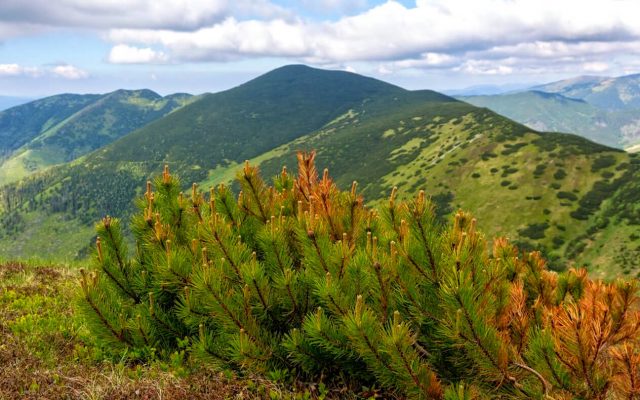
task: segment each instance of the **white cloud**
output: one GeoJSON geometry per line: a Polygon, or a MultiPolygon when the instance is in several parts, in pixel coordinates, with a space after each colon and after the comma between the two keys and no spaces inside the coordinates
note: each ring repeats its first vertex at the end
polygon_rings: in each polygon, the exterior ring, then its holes
{"type": "Polygon", "coordinates": [[[55,0],[1,0],[0,5],[0,22],[20,24],[32,24],[59,27],[83,27],[95,29],[124,28],[145,28],[187,30],[213,24],[229,16],[236,14],[260,18],[283,17],[288,14],[286,10],[265,0],[55,0]]]}
{"type": "Polygon", "coordinates": [[[238,21],[232,17],[221,23],[209,28],[205,28],[192,32],[181,32],[165,30],[112,30],[109,36],[111,40],[122,43],[129,42],[151,45],[161,45],[168,49],[174,58],[181,60],[198,61],[203,60],[215,61],[232,59],[248,56],[276,56],[303,57],[308,54],[306,39],[299,34],[301,27],[298,23],[290,23],[283,20],[263,21],[252,20],[248,21],[238,21]]]}
{"type": "Polygon", "coordinates": [[[150,48],[141,48],[130,46],[124,44],[120,44],[113,47],[110,52],[108,58],[108,62],[116,64],[139,64],[162,63],[167,62],[168,58],[164,52],[160,51],[156,51],[150,48]]]}
{"type": "Polygon", "coordinates": [[[11,64],[0,64],[0,77],[31,77],[36,78],[45,76],[49,76],[67,79],[71,80],[84,79],[89,77],[88,72],[69,64],[63,64],[52,66],[41,66],[43,67],[25,66],[13,63],[11,64]]]}
{"type": "Polygon", "coordinates": [[[17,64],[0,64],[0,76],[15,76],[20,75],[24,72],[23,71],[22,67],[17,64]]]}
{"type": "Polygon", "coordinates": [[[459,61],[457,57],[442,53],[433,53],[429,52],[421,55],[419,58],[402,60],[393,62],[393,66],[400,69],[411,68],[440,68],[454,65],[459,61]]]}
{"type": "MultiPolygon", "coordinates": [[[[241,20],[232,17],[210,26],[188,31],[143,29],[115,29],[110,31],[109,39],[117,43],[133,43],[162,46],[171,59],[186,61],[216,61],[252,57],[288,57],[314,63],[339,63],[363,61],[393,62],[393,68],[447,68],[465,58],[470,54],[476,59],[503,58],[515,54],[522,56],[570,57],[575,55],[604,54],[624,48],[626,43],[635,39],[640,40],[640,26],[634,16],[640,15],[640,2],[633,0],[591,0],[587,2],[575,0],[428,0],[418,0],[415,7],[408,8],[395,1],[389,1],[360,14],[331,22],[314,22],[301,19],[241,20]]],[[[507,73],[514,66],[504,66],[500,68],[480,68],[484,72],[507,73]]],[[[477,72],[477,64],[466,67],[477,72]]]]}
{"type": "Polygon", "coordinates": [[[3,0],[0,4],[0,19],[6,21],[35,23],[56,26],[76,26],[109,28],[114,26],[131,27],[171,27],[176,29],[193,28],[205,23],[213,23],[223,15],[228,7],[228,0],[191,1],[187,0],[59,0],[55,1],[41,0],[3,0]]]}
{"type": "Polygon", "coordinates": [[[17,64],[13,63],[11,64],[0,64],[0,76],[32,76],[34,77],[41,76],[43,72],[41,68],[35,67],[24,66],[17,64]]]}
{"type": "Polygon", "coordinates": [[[383,75],[389,75],[393,73],[393,70],[389,69],[387,66],[383,65],[379,65],[377,71],[378,74],[383,75]]]}
{"type": "MultiPolygon", "coordinates": [[[[481,54],[490,58],[502,58],[511,56],[523,57],[521,58],[529,57],[541,59],[556,59],[564,57],[578,57],[604,55],[614,53],[629,53],[640,52],[640,40],[610,41],[589,41],[565,42],[554,40],[556,41],[537,41],[520,43],[513,45],[501,45],[492,47],[486,50],[481,50],[476,54],[481,54]]],[[[474,55],[473,51],[469,54],[474,55]]]]}
{"type": "Polygon", "coordinates": [[[50,71],[54,76],[58,77],[72,80],[83,79],[90,77],[89,76],[88,72],[69,64],[59,65],[52,67],[50,71]]]}
{"type": "MultiPolygon", "coordinates": [[[[333,21],[320,21],[299,16],[269,0],[56,0],[0,0],[0,39],[19,26],[84,27],[100,31],[113,46],[106,58],[110,63],[138,63],[213,62],[265,57],[277,57],[319,65],[354,65],[361,69],[361,63],[375,63],[381,75],[399,71],[442,70],[474,75],[503,75],[523,72],[541,74],[547,71],[607,71],[640,53],[640,0],[416,0],[413,6],[390,0],[362,12],[333,21]]],[[[299,0],[303,8],[325,10],[329,12],[365,9],[367,0],[299,0]]]]}
{"type": "Polygon", "coordinates": [[[495,64],[491,61],[481,60],[466,60],[461,65],[454,68],[454,71],[460,71],[468,74],[475,75],[507,75],[513,73],[514,69],[510,66],[501,64],[495,64]]]}
{"type": "Polygon", "coordinates": [[[601,73],[606,71],[610,69],[610,67],[608,63],[604,62],[588,62],[583,64],[583,70],[586,72],[590,72],[601,73]]]}
{"type": "Polygon", "coordinates": [[[344,67],[343,70],[347,72],[353,73],[357,73],[357,70],[353,67],[348,65],[344,67]]]}

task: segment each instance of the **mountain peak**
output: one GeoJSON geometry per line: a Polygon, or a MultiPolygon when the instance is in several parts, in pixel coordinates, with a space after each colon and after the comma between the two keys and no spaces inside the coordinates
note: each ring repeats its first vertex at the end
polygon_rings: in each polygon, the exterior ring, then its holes
{"type": "Polygon", "coordinates": [[[152,100],[156,100],[162,98],[159,94],[149,89],[119,89],[105,95],[106,96],[122,98],[122,97],[126,98],[131,97],[138,97],[147,99],[152,100]]]}
{"type": "Polygon", "coordinates": [[[263,90],[271,92],[276,88],[276,91],[296,89],[310,93],[327,93],[334,92],[334,94],[353,94],[357,92],[360,97],[363,93],[366,97],[378,94],[403,92],[406,90],[397,86],[372,78],[346,71],[319,69],[300,64],[294,64],[277,68],[258,77],[240,86],[235,89],[246,89],[259,92],[263,90]]]}

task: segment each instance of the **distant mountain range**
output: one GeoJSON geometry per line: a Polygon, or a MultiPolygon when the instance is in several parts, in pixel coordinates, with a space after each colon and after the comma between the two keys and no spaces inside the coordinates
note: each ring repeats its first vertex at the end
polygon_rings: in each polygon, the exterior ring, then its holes
{"type": "Polygon", "coordinates": [[[491,95],[459,97],[461,99],[477,106],[486,107],[535,129],[577,133],[594,141],[614,147],[635,149],[640,142],[640,74],[614,78],[586,76],[551,83],[534,87],[527,91],[513,92],[491,95]]]}
{"type": "MultiPolygon", "coordinates": [[[[295,167],[295,150],[316,149],[319,168],[327,167],[343,188],[356,180],[370,205],[381,204],[395,185],[406,198],[424,188],[436,204],[439,217],[445,219],[459,207],[475,212],[484,233],[507,236],[526,249],[542,249],[555,269],[575,263],[589,265],[594,274],[605,276],[636,273],[640,268],[640,204],[640,157],[574,135],[539,132],[490,111],[433,91],[409,91],[381,81],[346,72],[320,70],[298,65],[279,68],[231,90],[194,98],[185,96],[172,107],[158,105],[172,100],[137,94],[123,104],[155,104],[149,109],[160,110],[150,122],[134,114],[123,121],[140,121],[138,130],[117,135],[105,134],[97,149],[78,158],[74,152],[85,139],[68,142],[77,144],[64,148],[69,161],[0,188],[0,255],[21,257],[44,253],[49,258],[68,259],[85,255],[93,235],[93,222],[105,214],[128,217],[145,181],[168,163],[187,188],[193,181],[205,188],[222,183],[230,183],[244,159],[259,165],[265,178],[275,175],[283,165],[295,167]]],[[[99,100],[80,97],[70,99],[65,107],[53,107],[48,118],[33,119],[33,129],[0,130],[3,146],[19,151],[40,138],[42,129],[59,124],[99,100]]],[[[583,101],[567,100],[572,107],[582,107],[583,101]]],[[[545,95],[560,103],[563,95],[553,95],[545,95]]]]}
{"type": "Polygon", "coordinates": [[[469,96],[492,95],[502,94],[512,92],[526,90],[530,88],[530,85],[522,84],[505,84],[499,85],[486,84],[482,85],[475,85],[460,89],[445,90],[441,92],[450,96],[469,96]]]}
{"type": "Polygon", "coordinates": [[[553,93],[558,93],[568,97],[580,99],[601,109],[611,111],[617,111],[640,108],[640,74],[635,74],[614,78],[604,77],[584,76],[573,79],[565,80],[535,87],[532,89],[553,93]]]}
{"type": "Polygon", "coordinates": [[[11,108],[0,113],[0,184],[12,182],[50,166],[70,161],[99,148],[141,127],[154,120],[164,116],[194,100],[193,96],[185,94],[176,94],[163,97],[149,90],[120,90],[103,95],[86,95],[64,94],[45,98],[11,108]]]}
{"type": "Polygon", "coordinates": [[[0,111],[2,111],[6,109],[33,101],[33,99],[29,98],[9,96],[0,96],[0,111]]]}

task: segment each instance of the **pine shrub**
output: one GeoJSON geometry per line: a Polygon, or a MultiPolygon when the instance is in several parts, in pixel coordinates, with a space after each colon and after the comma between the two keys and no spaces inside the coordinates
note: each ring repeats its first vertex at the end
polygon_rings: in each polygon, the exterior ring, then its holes
{"type": "Polygon", "coordinates": [[[354,182],[350,191],[340,191],[325,170],[320,178],[314,166],[314,153],[300,153],[297,178],[283,170],[269,187],[248,162],[236,176],[242,189],[237,197],[223,184],[205,195],[194,184],[190,196],[182,194],[179,181],[166,170],[138,201],[139,213],[131,220],[136,248],[128,250],[119,220],[106,217],[98,225],[94,270],[82,272],[82,310],[95,336],[115,349],[156,349],[163,355],[187,346],[190,357],[208,367],[265,374],[287,370],[301,379],[348,382],[355,385],[376,386],[409,398],[451,400],[489,398],[585,399],[638,398],[640,392],[639,313],[636,281],[601,282],[588,279],[586,271],[573,269],[561,274],[549,271],[538,252],[522,254],[504,239],[494,240],[491,253],[472,216],[459,210],[446,227],[439,224],[431,203],[422,190],[412,201],[398,202],[394,188],[388,202],[378,210],[366,208],[354,182]]]}

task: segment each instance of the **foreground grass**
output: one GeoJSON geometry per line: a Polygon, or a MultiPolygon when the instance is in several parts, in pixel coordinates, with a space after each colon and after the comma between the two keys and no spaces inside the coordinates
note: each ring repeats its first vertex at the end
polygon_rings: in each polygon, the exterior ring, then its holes
{"type": "Polygon", "coordinates": [[[105,353],[101,347],[93,341],[82,322],[74,313],[74,304],[77,287],[77,269],[57,266],[37,266],[12,262],[0,263],[0,399],[236,399],[294,399],[355,397],[344,392],[327,390],[323,385],[278,384],[257,377],[239,377],[231,372],[219,373],[204,370],[186,360],[180,352],[172,355],[168,361],[157,360],[149,364],[137,363],[133,355],[121,354],[116,356],[105,353]]]}

